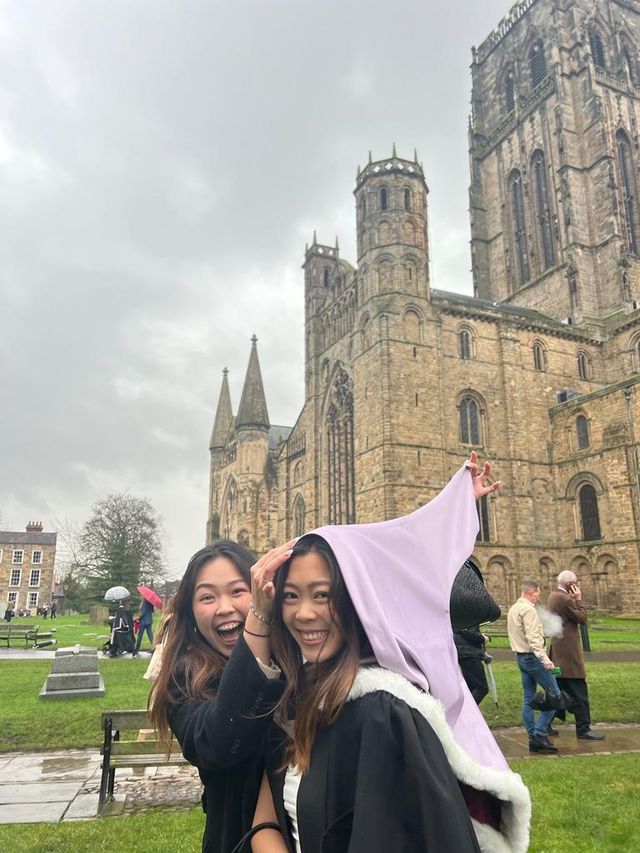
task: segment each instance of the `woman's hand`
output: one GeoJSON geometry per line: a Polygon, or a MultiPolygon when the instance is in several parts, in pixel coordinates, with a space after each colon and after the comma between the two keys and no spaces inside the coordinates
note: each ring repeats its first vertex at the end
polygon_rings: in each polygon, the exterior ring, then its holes
{"type": "Polygon", "coordinates": [[[258,560],[251,568],[252,611],[258,618],[262,617],[266,625],[271,621],[271,617],[275,592],[274,580],[275,574],[280,567],[291,555],[293,546],[297,540],[294,539],[269,551],[258,560]]]}
{"type": "Polygon", "coordinates": [[[478,472],[478,459],[476,451],[472,451],[466,465],[470,469],[472,478],[475,499],[477,500],[486,495],[496,491],[501,486],[501,481],[496,481],[487,485],[483,485],[490,476],[491,470],[491,463],[485,462],[480,472],[478,472]]]}

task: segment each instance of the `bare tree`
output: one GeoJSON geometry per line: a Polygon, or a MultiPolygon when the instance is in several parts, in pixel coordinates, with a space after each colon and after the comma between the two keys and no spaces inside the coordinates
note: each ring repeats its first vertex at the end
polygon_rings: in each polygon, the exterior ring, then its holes
{"type": "Polygon", "coordinates": [[[97,598],[110,586],[123,585],[133,591],[139,583],[153,584],[163,579],[165,575],[162,536],[162,523],[149,500],[137,498],[127,494],[118,493],[109,495],[94,504],[91,516],[75,534],[72,529],[65,532],[65,545],[69,556],[68,569],[75,578],[85,583],[90,593],[97,598]]]}

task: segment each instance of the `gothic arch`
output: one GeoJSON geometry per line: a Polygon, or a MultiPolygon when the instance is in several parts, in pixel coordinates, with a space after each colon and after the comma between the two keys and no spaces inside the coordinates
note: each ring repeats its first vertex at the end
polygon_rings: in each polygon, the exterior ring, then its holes
{"type": "Polygon", "coordinates": [[[511,230],[514,255],[517,267],[518,277],[517,284],[521,286],[527,283],[530,279],[530,266],[528,254],[527,229],[523,175],[520,169],[514,168],[509,174],[507,181],[510,204],[511,230]]]}
{"type": "Polygon", "coordinates": [[[306,511],[304,499],[301,494],[298,494],[295,499],[293,505],[292,517],[293,521],[293,534],[296,538],[302,536],[305,532],[305,521],[306,511]]]}
{"type": "Polygon", "coordinates": [[[223,538],[234,538],[232,531],[236,522],[238,493],[237,483],[234,476],[230,474],[224,489],[222,501],[222,508],[220,526],[220,532],[223,538]]]}
{"type": "Polygon", "coordinates": [[[461,444],[477,447],[488,445],[486,409],[486,403],[480,394],[470,388],[459,393],[456,406],[458,417],[458,436],[461,444]]]}
{"type": "Polygon", "coordinates": [[[503,555],[498,554],[492,556],[487,565],[485,572],[485,582],[488,589],[491,594],[503,608],[509,606],[518,598],[519,592],[516,574],[509,558],[503,555]]]}
{"type": "Polygon", "coordinates": [[[326,517],[330,524],[345,524],[354,523],[356,519],[355,494],[355,459],[353,382],[344,365],[336,362],[325,396],[323,407],[323,439],[322,460],[323,480],[326,485],[325,494],[326,517]]]}
{"type": "Polygon", "coordinates": [[[633,254],[637,254],[640,246],[639,232],[640,222],[640,209],[637,186],[634,151],[630,136],[626,129],[620,127],[616,133],[616,145],[617,161],[620,178],[620,189],[622,197],[622,208],[624,215],[624,225],[628,250],[633,254]]]}
{"type": "Polygon", "coordinates": [[[533,152],[530,162],[530,168],[535,214],[536,232],[537,236],[539,264],[541,271],[545,271],[556,264],[556,255],[552,222],[551,195],[549,188],[546,159],[543,149],[538,148],[533,152]]]}

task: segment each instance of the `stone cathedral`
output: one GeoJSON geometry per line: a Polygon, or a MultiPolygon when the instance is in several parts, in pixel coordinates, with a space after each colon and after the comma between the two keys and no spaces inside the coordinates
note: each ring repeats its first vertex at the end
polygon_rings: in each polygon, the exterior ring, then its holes
{"type": "Polygon", "coordinates": [[[560,570],[571,567],[578,575],[591,608],[640,613],[640,476],[637,439],[640,424],[640,4],[637,0],[522,0],[472,54],[472,113],[469,126],[471,243],[474,297],[437,289],[429,274],[427,186],[421,163],[396,154],[359,168],[355,188],[357,267],[340,256],[338,247],[313,240],[304,257],[305,345],[305,403],[293,428],[270,425],[254,337],[241,401],[234,417],[225,370],[212,433],[208,540],[229,535],[258,552],[321,524],[377,521],[408,513],[434,496],[474,448],[492,462],[504,485],[497,496],[479,503],[480,531],[474,557],[503,607],[517,598],[521,578],[534,576],[548,591],[560,570]]]}

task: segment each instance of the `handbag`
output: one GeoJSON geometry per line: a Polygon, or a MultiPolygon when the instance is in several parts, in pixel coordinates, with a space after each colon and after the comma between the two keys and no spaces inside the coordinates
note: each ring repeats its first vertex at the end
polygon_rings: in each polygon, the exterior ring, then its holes
{"type": "Polygon", "coordinates": [[[558,693],[553,692],[548,688],[543,691],[538,691],[528,703],[532,709],[540,711],[548,711],[552,710],[559,711],[569,711],[571,714],[574,703],[572,697],[566,692],[562,690],[558,693]]]}
{"type": "Polygon", "coordinates": [[[274,829],[280,832],[282,831],[279,824],[269,821],[258,824],[248,831],[233,849],[230,853],[250,853],[251,847],[247,845],[254,835],[266,828],[274,829]]]}
{"type": "Polygon", "coordinates": [[[500,607],[490,594],[485,586],[482,574],[475,564],[467,559],[456,576],[453,583],[450,598],[450,620],[454,630],[461,630],[474,627],[480,624],[497,620],[501,615],[500,607]]]}

